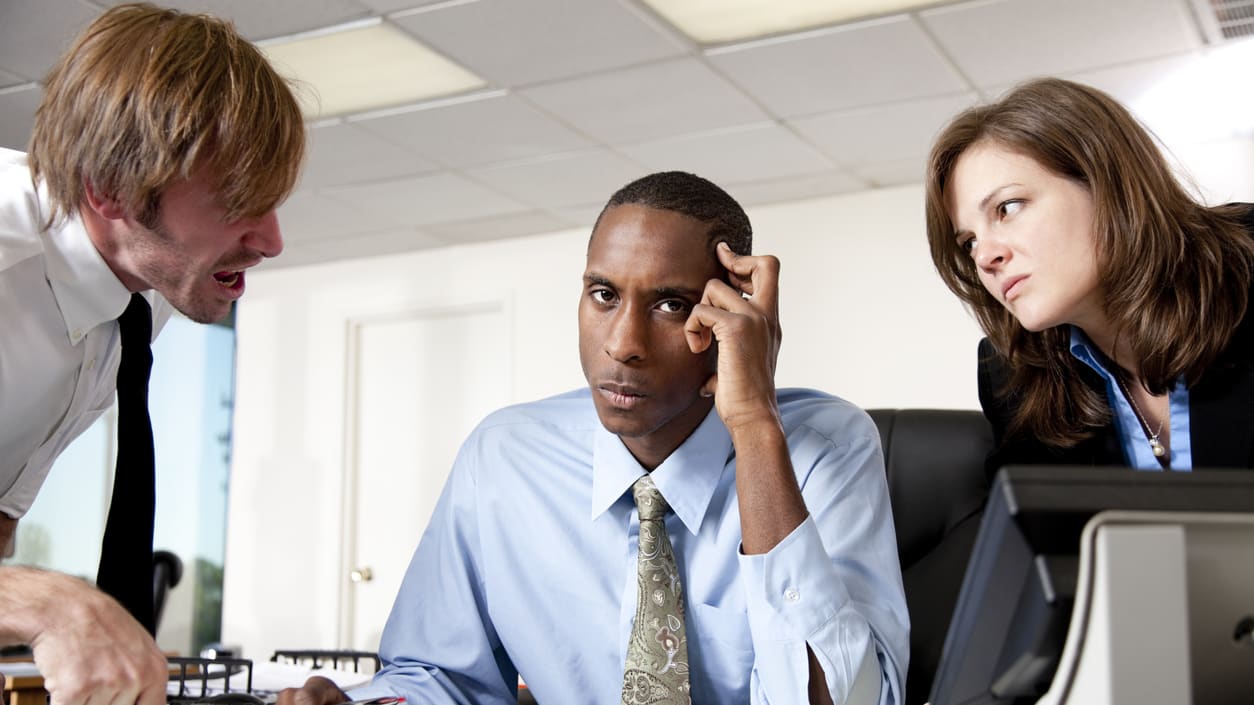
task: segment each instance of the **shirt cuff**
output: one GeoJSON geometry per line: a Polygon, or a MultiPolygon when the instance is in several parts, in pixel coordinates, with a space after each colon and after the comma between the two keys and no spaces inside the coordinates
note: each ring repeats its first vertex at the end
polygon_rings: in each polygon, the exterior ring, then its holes
{"type": "Polygon", "coordinates": [[[740,554],[738,558],[745,588],[748,619],[754,643],[804,641],[835,618],[837,614],[849,601],[848,592],[825,548],[813,518],[808,516],[797,528],[767,553],[754,555],[740,554]]]}
{"type": "Polygon", "coordinates": [[[345,694],[353,701],[369,699],[388,696],[394,696],[398,694],[389,688],[376,679],[370,683],[346,690],[345,694]]]}

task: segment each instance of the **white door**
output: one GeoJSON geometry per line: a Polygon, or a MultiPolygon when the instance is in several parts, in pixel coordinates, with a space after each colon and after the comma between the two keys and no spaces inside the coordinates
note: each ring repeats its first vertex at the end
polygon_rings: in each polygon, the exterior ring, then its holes
{"type": "Polygon", "coordinates": [[[348,491],[344,613],[349,622],[341,625],[353,648],[374,652],[411,555],[426,527],[455,455],[470,430],[488,413],[511,402],[511,351],[508,317],[502,305],[485,305],[414,313],[350,324],[348,491]]]}

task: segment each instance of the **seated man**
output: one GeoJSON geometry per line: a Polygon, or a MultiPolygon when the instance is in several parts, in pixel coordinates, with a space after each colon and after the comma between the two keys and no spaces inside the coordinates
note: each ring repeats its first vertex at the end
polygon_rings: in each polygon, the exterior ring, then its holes
{"type": "MultiPolygon", "coordinates": [[[[520,673],[540,703],[900,703],[907,664],[907,618],[878,433],[867,415],[845,401],[811,390],[775,390],[773,377],[780,337],[777,303],[778,259],[750,256],[751,227],[741,207],[719,187],[690,173],[670,172],[646,176],[616,192],[598,218],[589,242],[578,316],[581,360],[588,388],[498,411],[484,420],[463,445],[400,591],[381,641],[382,671],[353,698],[401,694],[411,703],[511,703],[520,673]]],[[[327,680],[312,679],[301,689],[282,693],[279,703],[338,703],[348,699],[327,680]]]]}

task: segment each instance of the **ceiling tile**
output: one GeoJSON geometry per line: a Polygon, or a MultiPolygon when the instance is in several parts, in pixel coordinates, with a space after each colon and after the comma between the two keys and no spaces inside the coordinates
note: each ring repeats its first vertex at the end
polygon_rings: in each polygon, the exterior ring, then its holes
{"type": "Polygon", "coordinates": [[[772,179],[831,170],[835,166],[830,159],[788,130],[773,123],[756,125],[620,147],[620,151],[654,171],[679,170],[695,173],[723,186],[732,183],[772,179]]]}
{"type": "Polygon", "coordinates": [[[78,0],[3,0],[0,4],[0,69],[29,81],[41,80],[60,56],[69,46],[78,33],[100,13],[100,9],[78,0]]]}
{"type": "Polygon", "coordinates": [[[0,147],[26,151],[33,126],[34,115],[42,97],[42,90],[34,86],[30,86],[23,88],[0,91],[0,147]]]}
{"type": "Polygon", "coordinates": [[[599,201],[603,203],[620,187],[645,174],[639,167],[606,150],[598,149],[558,157],[469,170],[469,174],[500,191],[539,208],[554,208],[599,201]]]}
{"type": "Polygon", "coordinates": [[[581,204],[548,209],[551,213],[566,223],[567,227],[584,229],[590,232],[606,203],[612,194],[611,192],[605,194],[597,200],[581,204]]]}
{"type": "Polygon", "coordinates": [[[231,19],[241,34],[255,41],[308,31],[367,17],[373,14],[366,6],[354,0],[267,0],[260,2],[253,0],[162,0],[159,4],[188,12],[205,13],[231,19]]]}
{"type": "MultiPolygon", "coordinates": [[[[322,263],[328,261],[325,255],[316,247],[300,244],[286,244],[280,256],[273,258],[267,258],[253,268],[250,272],[272,271],[281,268],[322,263]]],[[[247,296],[242,301],[247,302],[247,296]]]]}
{"type": "Polygon", "coordinates": [[[777,116],[790,117],[957,92],[970,89],[933,46],[921,29],[907,17],[895,17],[708,51],[707,59],[777,116]]]}
{"type": "Polygon", "coordinates": [[[377,13],[381,14],[425,6],[447,1],[448,0],[356,0],[360,3],[370,8],[377,13]]]}
{"type": "Polygon", "coordinates": [[[742,93],[697,59],[680,59],[527,89],[521,92],[525,98],[596,139],[613,144],[640,142],[652,139],[763,121],[768,116],[742,93]]]}
{"type": "Polygon", "coordinates": [[[517,86],[600,71],[682,54],[683,49],[645,22],[639,14],[617,0],[484,0],[466,3],[452,3],[412,15],[392,17],[392,21],[468,68],[500,85],[517,86]]]}
{"type": "Polygon", "coordinates": [[[871,163],[855,167],[850,170],[856,175],[864,179],[873,187],[881,187],[922,183],[926,167],[926,156],[920,156],[913,159],[891,160],[871,163]]]}
{"type": "MultiPolygon", "coordinates": [[[[1199,63],[1223,47],[1202,46],[1190,10],[1193,0],[983,0],[702,51],[629,0],[166,0],[162,4],[228,16],[252,39],[266,39],[376,15],[496,83],[493,89],[400,112],[380,112],[312,128],[302,189],[284,204],[280,215],[288,245],[280,266],[574,228],[590,229],[610,193],[647,171],[680,167],[721,183],[746,206],[801,199],[919,180],[933,134],[976,93],[988,98],[1029,75],[1056,74],[1103,88],[1136,110],[1142,96],[1161,91],[1203,67],[1199,63]]],[[[0,145],[25,149],[40,90],[24,85],[42,76],[75,34],[114,0],[0,0],[0,145]]],[[[1234,95],[1241,80],[1228,80],[1226,89],[1195,88],[1200,97],[1174,100],[1194,141],[1207,114],[1248,114],[1248,109],[1217,110],[1213,99],[1234,95]]],[[[1170,134],[1148,115],[1140,115],[1161,135],[1170,134]]],[[[1177,154],[1188,145],[1165,138],[1177,154]]]]}
{"type": "Polygon", "coordinates": [[[937,132],[958,112],[976,102],[976,93],[915,101],[873,108],[820,115],[792,120],[791,124],[804,136],[822,149],[838,163],[844,165],[857,165],[881,161],[925,157],[937,132]]]}
{"type": "Polygon", "coordinates": [[[395,254],[445,246],[448,244],[416,228],[391,230],[332,241],[315,243],[314,247],[324,261],[338,261],[357,258],[395,254]]]}
{"type": "Polygon", "coordinates": [[[435,165],[406,148],[383,139],[352,124],[338,123],[309,130],[308,152],[301,179],[301,187],[306,189],[359,182],[383,180],[435,170],[435,165]]]}
{"type": "Polygon", "coordinates": [[[27,83],[28,80],[18,75],[0,70],[0,89],[11,87],[27,83]]]}
{"type": "Polygon", "coordinates": [[[447,244],[457,244],[471,242],[495,240],[506,238],[554,232],[570,228],[570,226],[555,216],[541,211],[532,211],[504,216],[425,226],[424,231],[442,240],[447,244]]]}
{"type": "Polygon", "coordinates": [[[512,95],[496,93],[481,99],[445,102],[413,111],[352,121],[355,125],[449,166],[462,167],[528,158],[548,153],[573,151],[592,145],[587,139],[512,95]]]}
{"type": "Polygon", "coordinates": [[[408,178],[357,186],[335,187],[324,192],[356,208],[363,209],[402,224],[418,226],[530,210],[527,206],[492,191],[459,175],[448,173],[440,173],[432,175],[408,178]]]}
{"type": "Polygon", "coordinates": [[[867,188],[869,184],[839,170],[820,173],[774,180],[736,184],[727,187],[728,192],[744,207],[787,201],[791,201],[855,191],[867,188]]]}
{"type": "Polygon", "coordinates": [[[285,241],[302,244],[314,241],[337,238],[395,227],[396,222],[377,212],[352,207],[320,193],[301,191],[290,196],[279,209],[278,216],[285,241]]]}
{"type": "MultiPolygon", "coordinates": [[[[1192,65],[1199,57],[1199,52],[1185,52],[1187,53],[1161,59],[1140,62],[1095,70],[1078,72],[1063,77],[1090,85],[1108,93],[1124,104],[1131,108],[1168,77],[1192,65]]],[[[1005,88],[1010,88],[1012,84],[1008,84],[1005,88]]]]}
{"type": "Polygon", "coordinates": [[[999,2],[980,1],[920,12],[923,22],[962,71],[982,88],[1042,75],[1054,75],[1173,54],[1201,46],[1201,33],[1182,0],[1055,0],[1047,3],[1036,0],[1003,0],[999,2]]]}

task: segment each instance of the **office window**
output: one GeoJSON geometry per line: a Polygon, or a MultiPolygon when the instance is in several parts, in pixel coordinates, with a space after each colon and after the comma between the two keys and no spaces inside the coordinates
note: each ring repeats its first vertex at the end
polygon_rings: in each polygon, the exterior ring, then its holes
{"type": "MultiPolygon", "coordinates": [[[[183,562],[183,578],[167,599],[157,641],[163,649],[195,655],[203,645],[220,639],[222,582],[231,439],[235,334],[232,325],[198,325],[176,315],[171,318],[154,344],[154,364],[150,387],[150,405],[156,448],[157,476],[157,511],[154,547],[175,552],[183,562]]],[[[14,563],[37,565],[94,580],[110,497],[116,433],[116,408],[112,408],[61,454],[30,512],[19,522],[14,563]]]]}

